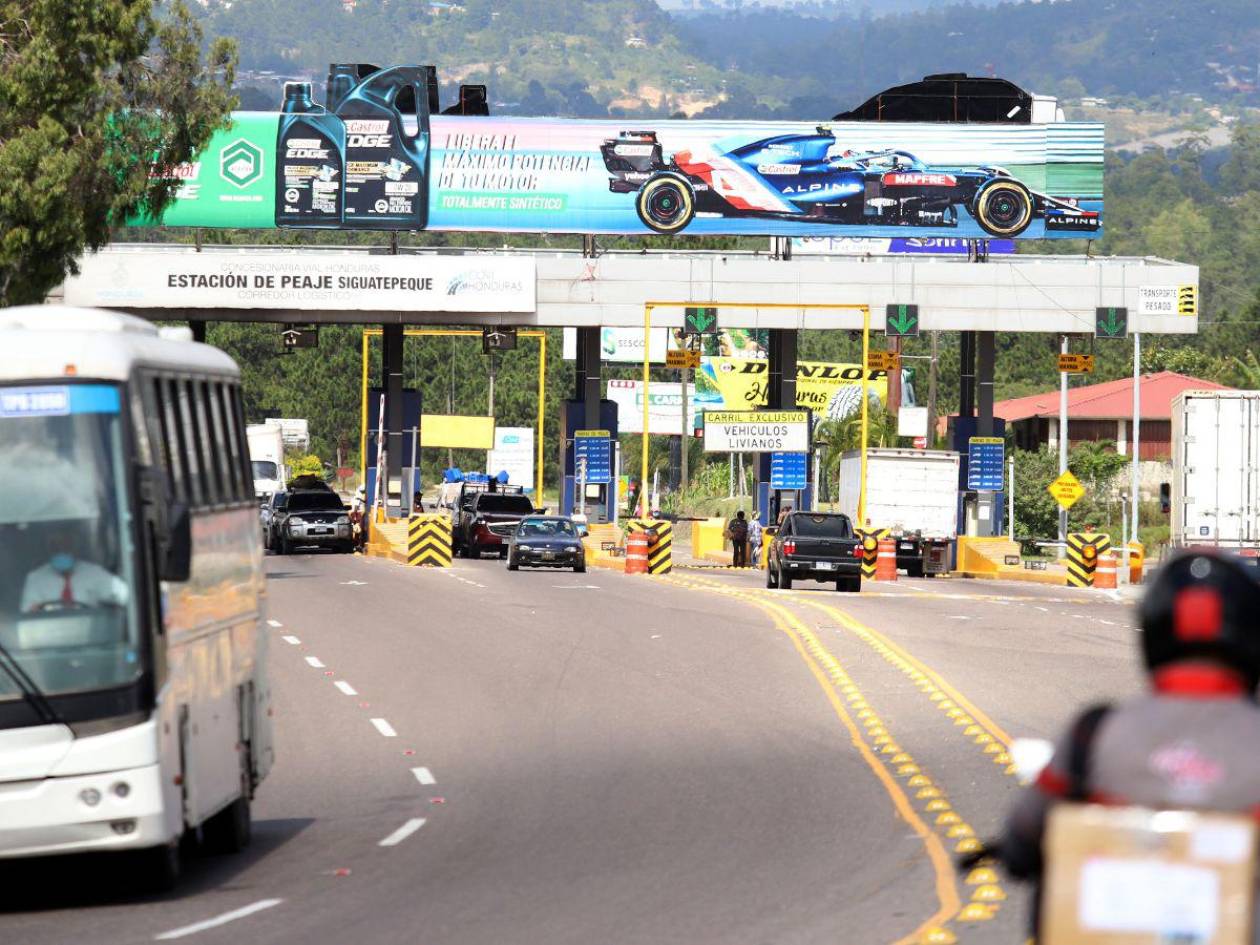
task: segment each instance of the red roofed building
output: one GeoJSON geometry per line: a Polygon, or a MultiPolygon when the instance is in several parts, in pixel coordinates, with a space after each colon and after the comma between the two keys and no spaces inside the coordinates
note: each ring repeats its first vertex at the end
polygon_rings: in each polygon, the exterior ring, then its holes
{"type": "MultiPolygon", "coordinates": [[[[1069,446],[1084,442],[1114,441],[1119,452],[1127,455],[1131,436],[1133,405],[1133,382],[1131,378],[1090,385],[1068,387],[1068,426],[1069,446]]],[[[1141,376],[1140,460],[1167,461],[1171,456],[1171,404],[1176,395],[1186,390],[1224,390],[1229,388],[1206,380],[1166,371],[1141,376]]],[[[1031,451],[1044,446],[1058,448],[1059,394],[1057,390],[994,403],[994,416],[1003,418],[1015,432],[1016,446],[1031,451]]]]}

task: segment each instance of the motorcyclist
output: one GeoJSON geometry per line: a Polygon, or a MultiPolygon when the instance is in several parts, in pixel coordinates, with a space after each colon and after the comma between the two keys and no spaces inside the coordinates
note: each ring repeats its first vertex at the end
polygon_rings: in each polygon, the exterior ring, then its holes
{"type": "MultiPolygon", "coordinates": [[[[1017,800],[1000,847],[1001,858],[1014,877],[1040,881],[1043,863],[1042,843],[1049,811],[1056,802],[1069,801],[1163,809],[1189,809],[1250,814],[1260,808],[1260,757],[1251,747],[1260,742],[1260,707],[1255,700],[1260,674],[1260,585],[1236,559],[1207,551],[1191,551],[1162,566],[1141,604],[1141,643],[1152,691],[1120,705],[1094,707],[1077,718],[1036,780],[1017,800]]],[[[1037,923],[1039,905],[1035,902],[1031,918],[1037,923]]]]}

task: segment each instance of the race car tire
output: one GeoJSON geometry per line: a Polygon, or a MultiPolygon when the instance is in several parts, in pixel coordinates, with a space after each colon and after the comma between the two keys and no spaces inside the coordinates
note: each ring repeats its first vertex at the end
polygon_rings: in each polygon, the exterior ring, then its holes
{"type": "Polygon", "coordinates": [[[653,177],[642,186],[636,199],[636,209],[643,223],[656,232],[664,234],[676,233],[684,229],[691,221],[695,213],[694,195],[691,186],[683,176],[675,173],[664,173],[653,177]]]}
{"type": "Polygon", "coordinates": [[[980,226],[990,235],[995,237],[1012,238],[1023,232],[1032,221],[1034,213],[1032,195],[1026,187],[1017,181],[1006,179],[999,179],[984,185],[974,199],[973,214],[980,226]]]}

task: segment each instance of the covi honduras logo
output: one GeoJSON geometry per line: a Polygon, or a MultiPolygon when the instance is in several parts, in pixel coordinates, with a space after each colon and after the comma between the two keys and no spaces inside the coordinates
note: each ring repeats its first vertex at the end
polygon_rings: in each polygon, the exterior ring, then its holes
{"type": "Polygon", "coordinates": [[[221,153],[220,164],[220,174],[223,179],[239,188],[246,188],[261,178],[264,172],[264,155],[260,148],[246,139],[240,138],[224,148],[221,153]]]}
{"type": "Polygon", "coordinates": [[[467,270],[451,278],[447,286],[446,295],[514,293],[522,292],[523,286],[522,280],[502,277],[490,270],[467,270]]]}

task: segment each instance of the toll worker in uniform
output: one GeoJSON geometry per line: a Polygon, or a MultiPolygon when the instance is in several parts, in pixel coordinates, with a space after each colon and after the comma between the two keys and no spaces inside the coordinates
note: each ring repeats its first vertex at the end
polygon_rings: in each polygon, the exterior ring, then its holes
{"type": "MultiPolygon", "coordinates": [[[[1123,704],[1090,708],[1075,720],[1035,782],[1017,799],[999,853],[1011,875],[1039,883],[1043,867],[1042,842],[1049,810],[1057,801],[1254,814],[1260,807],[1260,718],[1255,692],[1260,679],[1260,585],[1235,558],[1208,552],[1189,552],[1164,565],[1141,604],[1141,644],[1150,679],[1150,692],[1123,704]]],[[[1035,932],[1039,909],[1035,901],[1032,916],[1035,932]]]]}

